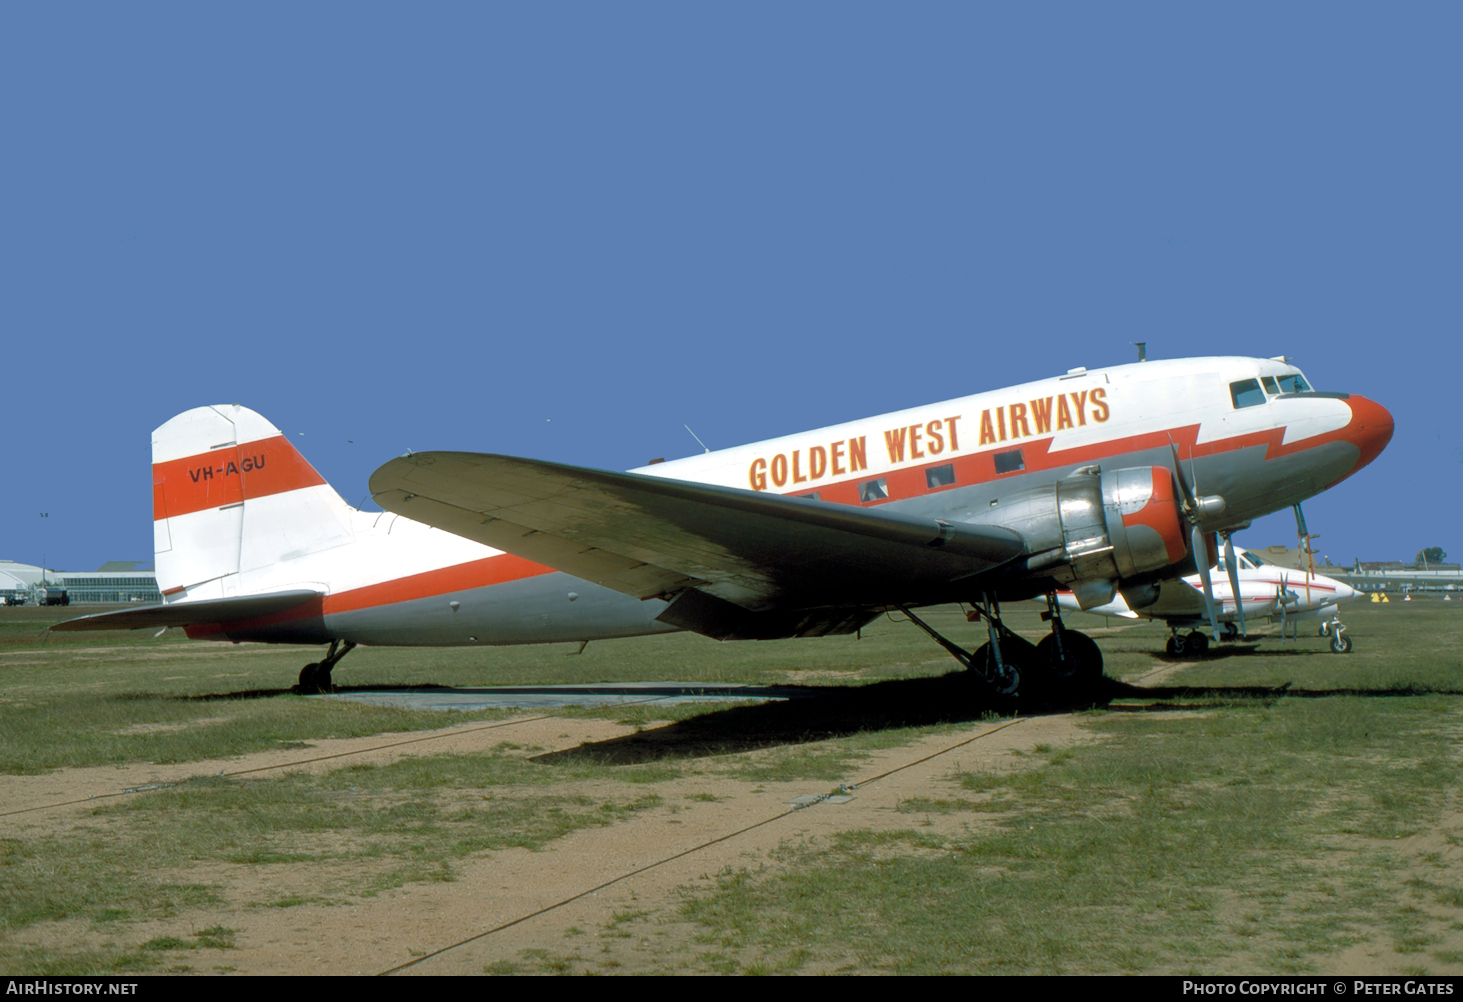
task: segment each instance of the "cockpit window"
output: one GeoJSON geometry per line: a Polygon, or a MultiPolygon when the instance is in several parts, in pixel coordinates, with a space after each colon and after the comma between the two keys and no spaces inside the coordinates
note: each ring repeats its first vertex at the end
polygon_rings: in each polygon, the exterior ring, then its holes
{"type": "Polygon", "coordinates": [[[1300,373],[1293,373],[1279,377],[1278,382],[1281,393],[1312,392],[1312,388],[1300,373]]]}
{"type": "Polygon", "coordinates": [[[1257,379],[1249,379],[1231,383],[1230,386],[1233,403],[1236,409],[1265,404],[1266,397],[1257,379]]]}
{"type": "Polygon", "coordinates": [[[1267,393],[1271,395],[1279,395],[1280,391],[1274,376],[1262,376],[1262,382],[1267,393]]]}

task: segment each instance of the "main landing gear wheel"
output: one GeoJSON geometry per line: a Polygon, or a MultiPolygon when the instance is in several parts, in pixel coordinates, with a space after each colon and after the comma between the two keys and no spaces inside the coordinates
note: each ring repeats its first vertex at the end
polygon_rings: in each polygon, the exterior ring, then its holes
{"type": "Polygon", "coordinates": [[[1223,634],[1222,639],[1227,642],[1232,642],[1238,640],[1240,635],[1238,628],[1234,623],[1225,623],[1222,629],[1223,634]]]}
{"type": "MultiPolygon", "coordinates": [[[[987,622],[988,642],[971,654],[944,637],[904,606],[897,607],[909,620],[943,647],[963,666],[962,680],[970,679],[972,689],[987,697],[992,694],[1007,699],[1016,697],[1022,687],[1023,677],[1028,679],[1035,652],[1034,645],[1015,634],[1001,624],[998,607],[987,595],[975,611],[966,615],[969,622],[983,617],[987,622]]],[[[988,702],[976,696],[983,706],[988,702]]]]}
{"type": "Polygon", "coordinates": [[[1081,632],[1062,629],[1060,648],[1054,634],[1049,634],[1036,644],[1034,662],[1042,668],[1051,695],[1058,698],[1084,700],[1096,695],[1103,675],[1103,655],[1095,641],[1081,632]]]}
{"type": "Polygon", "coordinates": [[[1015,696],[1021,689],[1024,679],[1029,678],[1031,660],[1027,650],[1023,650],[1017,643],[1012,643],[1010,638],[1003,638],[1001,652],[1002,664],[1005,670],[1003,674],[997,675],[991,646],[988,642],[977,649],[972,657],[972,666],[966,669],[998,694],[1004,696],[1015,696]]]}
{"type": "Polygon", "coordinates": [[[1207,651],[1209,644],[1209,638],[1204,634],[1198,631],[1192,631],[1186,635],[1174,632],[1166,642],[1165,651],[1170,657],[1201,656],[1207,651]]]}

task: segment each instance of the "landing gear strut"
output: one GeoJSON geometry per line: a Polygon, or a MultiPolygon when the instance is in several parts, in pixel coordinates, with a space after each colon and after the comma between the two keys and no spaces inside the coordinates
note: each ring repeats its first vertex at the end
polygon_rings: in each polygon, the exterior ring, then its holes
{"type": "Polygon", "coordinates": [[[332,641],[327,655],[320,662],[307,664],[301,671],[295,691],[302,695],[328,694],[333,691],[331,676],[332,668],[358,644],[346,640],[343,645],[339,639],[332,641]]]}
{"type": "Polygon", "coordinates": [[[1016,634],[1002,623],[998,603],[986,594],[968,618],[986,620],[988,641],[973,653],[968,652],[941,635],[903,606],[899,607],[907,617],[944,648],[972,674],[1001,696],[1029,696],[1046,693],[1066,698],[1087,698],[1095,694],[1103,666],[1101,651],[1088,636],[1064,628],[1053,596],[1048,596],[1049,612],[1043,617],[1053,622],[1053,632],[1035,646],[1016,634]]]}
{"type": "Polygon", "coordinates": [[[1343,654],[1350,653],[1352,649],[1352,643],[1351,638],[1345,636],[1346,627],[1340,620],[1338,611],[1330,621],[1323,621],[1320,630],[1321,636],[1330,636],[1330,647],[1333,652],[1343,654]]]}
{"type": "Polygon", "coordinates": [[[1197,630],[1192,631],[1185,636],[1181,634],[1176,626],[1171,626],[1171,635],[1166,644],[1165,649],[1168,655],[1174,657],[1181,657],[1187,654],[1201,657],[1207,650],[1209,645],[1209,639],[1207,635],[1197,630]]]}
{"type": "Polygon", "coordinates": [[[1000,622],[998,608],[986,598],[986,609],[996,609],[995,613],[984,611],[988,626],[989,641],[972,654],[945,638],[905,607],[899,605],[900,611],[944,648],[972,673],[1000,695],[1014,696],[1020,688],[1023,673],[1022,664],[1026,659],[1022,655],[1021,644],[1030,649],[1029,644],[1006,629],[1000,622]]]}
{"type": "Polygon", "coordinates": [[[1103,674],[1103,660],[1101,649],[1088,635],[1065,628],[1054,592],[1047,596],[1048,611],[1041,617],[1052,624],[1052,632],[1035,646],[1035,661],[1044,682],[1054,694],[1069,698],[1084,699],[1095,695],[1103,674]]]}

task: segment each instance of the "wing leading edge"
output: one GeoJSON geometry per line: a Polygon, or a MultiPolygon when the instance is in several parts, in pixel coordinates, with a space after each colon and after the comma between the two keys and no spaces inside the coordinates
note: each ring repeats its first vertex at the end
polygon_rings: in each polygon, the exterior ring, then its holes
{"type": "Polygon", "coordinates": [[[1026,552],[1020,535],[1003,527],[944,522],[937,519],[655,477],[582,468],[522,458],[459,452],[412,453],[383,465],[370,477],[370,492],[382,508],[643,599],[658,596],[673,600],[663,620],[720,636],[796,635],[853,630],[854,610],[877,611],[892,605],[954,600],[952,585],[994,572],[1026,552]],[[813,623],[802,610],[846,610],[813,623]],[[746,623],[746,612],[760,614],[760,625],[746,623]]]}

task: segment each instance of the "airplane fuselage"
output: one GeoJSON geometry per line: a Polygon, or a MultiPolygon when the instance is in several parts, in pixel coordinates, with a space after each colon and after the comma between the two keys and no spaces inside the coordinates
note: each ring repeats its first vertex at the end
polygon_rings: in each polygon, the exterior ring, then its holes
{"type": "MultiPolygon", "coordinates": [[[[1043,560],[1059,562],[1067,577],[1049,575],[1036,558],[1010,567],[999,588],[1003,598],[1039,594],[1088,573],[1123,578],[1116,585],[1166,579],[1194,569],[1187,541],[1172,525],[1181,500],[1163,485],[1176,465],[1200,495],[1222,499],[1196,515],[1205,532],[1233,529],[1325,490],[1370,462],[1392,436],[1392,417],[1380,406],[1356,395],[1312,393],[1297,369],[1281,361],[1244,358],[1206,358],[1151,362],[1084,371],[646,467],[632,473],[928,516],[948,522],[1007,526],[1033,539],[1043,531],[1036,502],[1082,475],[1136,474],[1154,502],[1126,504],[1135,476],[1103,480],[1110,527],[1127,524],[1135,558],[1098,560],[1117,545],[1080,547],[1069,517],[1043,560]]],[[[318,592],[318,599],[286,612],[186,627],[189,636],[217,639],[315,643],[339,639],[378,645],[487,645],[572,641],[665,632],[663,598],[637,598],[393,514],[360,512],[346,505],[273,426],[253,412],[234,406],[196,409],[169,421],[154,434],[155,547],[159,584],[170,604],[299,590],[318,592]]],[[[929,602],[962,599],[954,587],[929,602]]]]}
{"type": "MultiPolygon", "coordinates": [[[[1301,569],[1287,568],[1258,561],[1241,549],[1237,549],[1238,599],[1222,558],[1217,564],[1212,583],[1217,618],[1222,622],[1237,623],[1242,612],[1245,623],[1253,625],[1267,619],[1302,619],[1333,615],[1338,603],[1356,597],[1356,591],[1346,583],[1301,569]]],[[[1206,614],[1202,583],[1197,573],[1159,583],[1147,604],[1132,605],[1121,593],[1112,604],[1084,610],[1093,615],[1134,619],[1142,618],[1163,620],[1173,626],[1203,626],[1206,614]]],[[[1058,592],[1058,601],[1064,610],[1077,611],[1076,598],[1069,592],[1058,592]]]]}

